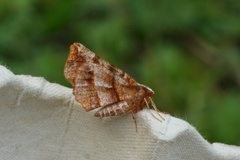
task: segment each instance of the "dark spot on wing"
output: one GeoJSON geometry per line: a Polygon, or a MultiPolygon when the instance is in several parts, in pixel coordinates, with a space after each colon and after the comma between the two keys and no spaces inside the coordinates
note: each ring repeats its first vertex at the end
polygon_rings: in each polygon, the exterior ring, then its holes
{"type": "Polygon", "coordinates": [[[114,74],[116,74],[116,70],[114,66],[112,65],[107,66],[108,68],[107,69],[114,74]]]}
{"type": "Polygon", "coordinates": [[[86,60],[83,56],[79,55],[76,60],[76,62],[83,63],[87,62],[86,61],[86,60]]]}
{"type": "Polygon", "coordinates": [[[93,57],[92,61],[94,62],[92,63],[99,64],[100,64],[99,58],[100,57],[96,56],[94,57],[93,57]]]}
{"type": "Polygon", "coordinates": [[[119,77],[124,78],[124,76],[126,73],[121,72],[123,73],[119,73],[119,77]]]}

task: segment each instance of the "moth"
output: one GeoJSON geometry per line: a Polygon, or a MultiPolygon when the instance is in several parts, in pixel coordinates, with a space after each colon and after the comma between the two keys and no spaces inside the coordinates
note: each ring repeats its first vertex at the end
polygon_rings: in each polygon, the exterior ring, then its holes
{"type": "Polygon", "coordinates": [[[65,65],[64,71],[64,75],[67,80],[72,84],[73,88],[73,93],[75,97],[76,101],[80,103],[86,111],[90,111],[100,107],[100,109],[95,112],[94,116],[99,117],[104,117],[121,115],[130,112],[133,114],[141,110],[150,103],[154,106],[155,110],[157,110],[153,101],[152,98],[154,94],[153,90],[143,85],[138,83],[130,76],[126,73],[102,59],[83,45],[79,43],[75,43],[70,46],[70,52],[65,65]]]}

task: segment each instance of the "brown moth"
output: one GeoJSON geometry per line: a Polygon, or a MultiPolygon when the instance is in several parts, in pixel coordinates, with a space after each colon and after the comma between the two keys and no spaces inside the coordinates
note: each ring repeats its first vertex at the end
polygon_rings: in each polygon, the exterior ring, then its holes
{"type": "MultiPolygon", "coordinates": [[[[149,103],[154,104],[152,100],[154,93],[151,89],[143,85],[138,83],[130,76],[126,73],[102,59],[97,56],[91,51],[83,45],[79,43],[75,43],[70,46],[70,52],[64,68],[64,75],[67,80],[73,85],[73,93],[75,97],[76,101],[80,103],[86,111],[90,111],[97,108],[101,107],[95,114],[96,117],[102,117],[115,116],[130,112],[133,114],[143,109],[149,103]]],[[[155,105],[153,105],[156,111],[155,105]]]]}

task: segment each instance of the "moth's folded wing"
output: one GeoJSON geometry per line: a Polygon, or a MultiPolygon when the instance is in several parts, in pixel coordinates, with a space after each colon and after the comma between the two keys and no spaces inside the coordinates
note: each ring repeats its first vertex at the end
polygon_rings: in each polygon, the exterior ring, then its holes
{"type": "Polygon", "coordinates": [[[134,86],[138,85],[136,81],[127,74],[121,70],[113,66],[104,60],[99,58],[92,52],[85,47],[81,45],[79,46],[81,47],[73,51],[78,53],[74,60],[77,65],[71,65],[71,67],[76,68],[74,76],[73,88],[73,94],[75,95],[75,99],[82,104],[86,111],[89,111],[99,107],[108,105],[119,101],[124,100],[123,95],[124,86],[134,86]]]}
{"type": "Polygon", "coordinates": [[[97,117],[102,117],[115,116],[120,115],[126,113],[130,111],[130,107],[128,105],[126,101],[118,101],[120,102],[116,102],[103,107],[103,108],[100,109],[93,115],[97,117]]]}
{"type": "Polygon", "coordinates": [[[106,61],[102,59],[98,58],[95,58],[98,56],[96,56],[92,59],[95,59],[92,61],[92,65],[95,66],[96,70],[97,70],[96,74],[98,74],[97,77],[101,79],[110,79],[108,78],[102,78],[104,72],[104,75],[108,75],[114,79],[113,84],[115,80],[116,81],[122,85],[131,86],[135,86],[139,84],[129,75],[125,72],[118,68],[112,65],[106,61]]]}
{"type": "Polygon", "coordinates": [[[75,99],[82,104],[82,105],[86,111],[89,111],[102,106],[105,106],[112,103],[117,102],[119,101],[119,97],[117,92],[116,91],[115,86],[117,83],[113,76],[104,70],[103,71],[102,66],[98,66],[87,63],[85,63],[80,66],[77,71],[77,75],[75,79],[75,84],[73,88],[73,94],[75,95],[75,99]]]}

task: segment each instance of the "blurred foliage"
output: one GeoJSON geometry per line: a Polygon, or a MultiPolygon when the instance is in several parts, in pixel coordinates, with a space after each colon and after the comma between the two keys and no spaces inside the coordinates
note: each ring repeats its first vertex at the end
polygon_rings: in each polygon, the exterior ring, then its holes
{"type": "Polygon", "coordinates": [[[240,145],[240,120],[239,116],[240,110],[240,1],[232,0],[195,1],[187,0],[158,1],[154,0],[145,1],[141,0],[105,0],[91,1],[83,0],[79,1],[75,0],[71,1],[23,0],[12,1],[0,0],[0,60],[1,64],[8,66],[15,74],[26,74],[44,77],[49,81],[59,83],[63,85],[70,86],[63,76],[63,66],[68,55],[69,45],[75,42],[80,42],[102,57],[130,74],[139,82],[147,85],[155,91],[155,100],[160,110],[182,118],[194,125],[206,139],[212,142],[216,141],[231,144],[240,145]]]}

